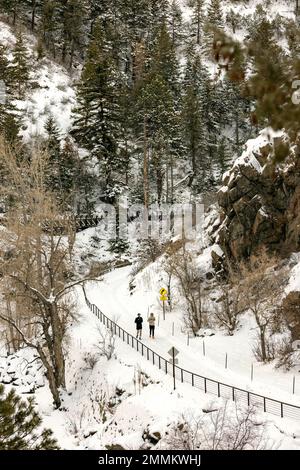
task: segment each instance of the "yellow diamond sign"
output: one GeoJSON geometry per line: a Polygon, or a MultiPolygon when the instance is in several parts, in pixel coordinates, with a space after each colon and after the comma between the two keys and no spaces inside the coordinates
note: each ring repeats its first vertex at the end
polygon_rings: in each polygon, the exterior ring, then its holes
{"type": "Polygon", "coordinates": [[[161,288],[160,291],[160,295],[163,296],[167,296],[168,295],[168,291],[164,288],[161,288]]]}

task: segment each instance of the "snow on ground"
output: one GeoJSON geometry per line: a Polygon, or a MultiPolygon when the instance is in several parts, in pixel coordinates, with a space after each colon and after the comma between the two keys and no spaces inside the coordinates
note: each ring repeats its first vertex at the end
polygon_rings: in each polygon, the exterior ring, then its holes
{"type": "MultiPolygon", "coordinates": [[[[144,434],[164,436],[169,426],[176,423],[183,416],[205,416],[206,420],[210,413],[203,413],[202,410],[215,410],[224,406],[224,401],[210,396],[186,384],[177,384],[177,390],[173,390],[172,378],[166,375],[153,366],[128,346],[117,339],[115,357],[108,361],[105,357],[100,357],[98,347],[100,338],[98,321],[87,308],[82,294],[78,288],[78,303],[80,314],[79,322],[71,326],[68,343],[67,376],[67,391],[63,396],[62,410],[53,410],[48,386],[40,388],[34,393],[39,411],[43,416],[43,425],[51,427],[62,448],[71,449],[104,449],[116,444],[126,449],[148,448],[150,445],[144,434]],[[94,364],[87,359],[92,356],[97,358],[94,364]],[[138,379],[139,371],[143,373],[140,385],[138,379]]],[[[260,414],[258,418],[259,421],[267,420],[265,435],[269,446],[282,449],[295,449],[300,447],[300,425],[296,422],[260,414]]],[[[164,447],[164,439],[156,444],[157,448],[164,447]]],[[[123,277],[125,270],[117,271],[119,279],[123,277]]],[[[227,407],[234,412],[234,404],[229,402],[227,407]]],[[[106,328],[102,327],[100,331],[104,332],[106,328]]]]}
{"type": "Polygon", "coordinates": [[[36,85],[36,89],[30,91],[27,98],[23,101],[16,101],[17,108],[24,113],[23,122],[22,134],[26,142],[33,137],[46,135],[44,127],[49,116],[53,117],[58,126],[61,136],[64,137],[70,129],[72,121],[71,113],[76,101],[74,88],[72,88],[72,81],[66,70],[62,67],[46,59],[40,61],[38,68],[31,73],[31,79],[36,85]]]}
{"type": "MultiPolygon", "coordinates": [[[[21,134],[27,143],[32,137],[46,136],[44,128],[47,120],[52,115],[63,138],[70,129],[72,121],[72,110],[76,102],[73,80],[67,70],[63,67],[46,58],[37,61],[35,50],[36,40],[33,35],[25,34],[25,41],[30,57],[30,77],[31,85],[24,100],[15,100],[14,103],[16,107],[20,112],[22,116],[22,125],[21,134]]],[[[7,55],[9,60],[11,60],[11,55],[16,39],[11,27],[0,21],[0,44],[7,46],[8,51],[7,55]]]]}
{"type": "MultiPolygon", "coordinates": [[[[134,334],[134,320],[137,313],[141,313],[146,324],[144,330],[144,343],[163,357],[167,358],[170,347],[174,346],[180,351],[179,360],[179,365],[188,370],[225,383],[261,394],[278,400],[300,405],[300,379],[296,379],[296,394],[292,395],[293,385],[293,380],[296,370],[286,371],[275,369],[273,363],[263,365],[255,360],[252,349],[256,330],[254,318],[244,314],[241,327],[231,338],[221,331],[215,331],[213,336],[196,337],[188,338],[183,331],[182,316],[182,307],[179,301],[178,292],[173,299],[174,307],[172,312],[167,311],[165,321],[163,317],[162,308],[159,298],[159,289],[166,286],[166,279],[161,264],[157,262],[147,267],[132,280],[130,267],[119,269],[107,274],[101,282],[89,283],[87,291],[90,301],[95,304],[109,317],[130,333],[134,334]],[[147,316],[152,310],[157,317],[156,340],[148,339],[147,322],[147,316]],[[251,378],[251,369],[253,365],[253,382],[251,378]],[[227,354],[227,369],[224,368],[227,354]],[[205,357],[203,351],[205,343],[205,357]]],[[[209,270],[208,248],[198,257],[197,264],[201,266],[202,255],[204,271],[209,270]]]]}

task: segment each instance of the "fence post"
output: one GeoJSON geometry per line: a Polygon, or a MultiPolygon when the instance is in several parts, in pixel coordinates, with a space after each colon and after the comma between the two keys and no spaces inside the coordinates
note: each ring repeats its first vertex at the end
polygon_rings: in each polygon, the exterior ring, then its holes
{"type": "Polygon", "coordinates": [[[204,378],[204,390],[206,394],[207,392],[207,380],[208,379],[204,378]]]}
{"type": "Polygon", "coordinates": [[[153,365],[155,365],[155,358],[154,351],[152,351],[153,365]]]}
{"type": "Polygon", "coordinates": [[[181,369],[181,381],[183,384],[183,369],[181,369]]]}
{"type": "Polygon", "coordinates": [[[165,369],[166,375],[168,373],[168,369],[167,365],[168,363],[166,359],[165,361],[165,369]]]}
{"type": "Polygon", "coordinates": [[[229,368],[228,367],[228,354],[226,351],[225,360],[225,369],[229,368]]]}
{"type": "Polygon", "coordinates": [[[149,349],[147,346],[147,360],[149,360],[149,349]]]}
{"type": "Polygon", "coordinates": [[[161,358],[159,355],[159,369],[161,369],[161,358]]]}
{"type": "Polygon", "coordinates": [[[192,385],[194,388],[194,375],[192,372],[192,385]]]}
{"type": "Polygon", "coordinates": [[[293,394],[295,394],[295,376],[293,376],[293,394]]]}
{"type": "Polygon", "coordinates": [[[248,408],[250,405],[250,393],[248,390],[247,395],[248,408]]]}
{"type": "Polygon", "coordinates": [[[283,403],[281,403],[281,418],[285,417],[284,416],[283,403]]]}
{"type": "Polygon", "coordinates": [[[220,399],[220,384],[218,381],[217,385],[218,383],[218,396],[220,399]]]}
{"type": "Polygon", "coordinates": [[[266,412],[266,399],[264,396],[263,398],[264,412],[266,412]]]}
{"type": "Polygon", "coordinates": [[[203,356],[206,356],[205,342],[203,338],[203,344],[202,342],[203,346],[203,356]]]}
{"type": "Polygon", "coordinates": [[[232,389],[232,400],[235,401],[235,390],[233,386],[232,389]]]}

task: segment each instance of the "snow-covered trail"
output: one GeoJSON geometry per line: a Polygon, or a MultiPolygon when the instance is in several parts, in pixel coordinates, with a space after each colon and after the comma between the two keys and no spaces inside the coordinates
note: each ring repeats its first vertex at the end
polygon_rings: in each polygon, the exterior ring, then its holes
{"type": "MultiPolygon", "coordinates": [[[[300,405],[300,399],[299,392],[293,395],[291,386],[293,374],[275,370],[272,365],[265,365],[255,364],[255,379],[251,382],[250,378],[248,358],[250,344],[249,331],[243,331],[231,337],[222,336],[205,338],[207,354],[203,356],[203,340],[199,338],[191,338],[188,346],[186,337],[181,331],[178,315],[167,312],[165,321],[160,313],[159,323],[156,327],[156,336],[155,340],[149,338],[148,332],[147,315],[148,306],[151,305],[151,293],[145,289],[136,289],[132,295],[129,290],[130,272],[131,267],[125,267],[107,274],[102,281],[89,283],[87,287],[87,294],[91,302],[95,304],[110,318],[131,334],[135,334],[134,320],[138,312],[144,317],[143,343],[168,360],[168,351],[174,345],[180,352],[178,358],[180,367],[215,380],[278,400],[293,404],[300,405]],[[225,351],[228,351],[229,361],[228,369],[225,369],[225,351]],[[172,337],[172,324],[175,319],[175,335],[172,337]]],[[[157,316],[157,310],[153,310],[157,316]]]]}

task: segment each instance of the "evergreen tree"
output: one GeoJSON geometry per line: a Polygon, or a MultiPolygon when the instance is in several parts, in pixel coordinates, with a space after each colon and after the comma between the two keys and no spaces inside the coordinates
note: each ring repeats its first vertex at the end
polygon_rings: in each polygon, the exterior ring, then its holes
{"type": "Polygon", "coordinates": [[[138,139],[143,141],[143,147],[144,201],[146,206],[149,200],[151,183],[155,185],[155,199],[158,203],[162,202],[164,188],[166,190],[167,198],[173,200],[173,193],[172,186],[174,166],[181,153],[182,147],[180,124],[180,94],[178,66],[172,42],[165,23],[163,23],[154,41],[155,46],[151,52],[152,43],[150,46],[150,61],[145,60],[145,70],[140,75],[140,81],[136,88],[136,107],[134,111],[136,115],[136,134],[138,139]],[[170,166],[171,181],[169,186],[169,178],[166,170],[170,166]],[[145,192],[149,192],[147,197],[145,192]]]}
{"type": "Polygon", "coordinates": [[[11,88],[16,91],[19,99],[22,99],[29,81],[29,56],[27,48],[24,43],[24,37],[20,31],[17,36],[17,39],[13,53],[13,58],[11,63],[9,72],[10,74],[11,88]]]}
{"type": "Polygon", "coordinates": [[[209,85],[209,79],[208,72],[205,67],[201,62],[200,56],[195,51],[192,46],[188,52],[187,62],[183,86],[183,107],[182,120],[186,147],[192,172],[190,182],[195,190],[203,190],[205,187],[210,174],[211,162],[209,158],[209,134],[207,126],[207,112],[209,85]]]}
{"type": "Polygon", "coordinates": [[[205,36],[204,35],[205,45],[205,51],[208,58],[212,59],[212,55],[216,37],[217,34],[224,29],[224,22],[223,13],[220,0],[211,0],[207,10],[206,22],[204,30],[205,36]]]}
{"type": "Polygon", "coordinates": [[[40,430],[42,420],[34,408],[33,398],[31,398],[27,401],[22,401],[20,397],[12,390],[5,395],[4,386],[0,384],[0,450],[58,450],[57,442],[52,438],[52,431],[48,429],[40,430]]]}
{"type": "Polygon", "coordinates": [[[4,136],[5,140],[14,148],[20,141],[19,137],[20,127],[20,121],[17,115],[10,111],[8,107],[4,108],[4,110],[0,104],[0,131],[4,136]]]}
{"type": "Polygon", "coordinates": [[[4,82],[6,85],[7,86],[8,85],[9,73],[9,62],[7,56],[7,48],[4,46],[0,44],[0,80],[4,82]]]}
{"type": "Polygon", "coordinates": [[[225,76],[223,83],[225,93],[226,115],[226,125],[230,125],[233,130],[232,146],[233,152],[239,154],[245,141],[251,138],[252,128],[250,120],[252,100],[248,96],[244,96],[243,91],[246,87],[246,83],[242,82],[239,84],[231,81],[225,76]]]}
{"type": "Polygon", "coordinates": [[[182,14],[181,9],[177,0],[172,0],[171,6],[170,7],[169,20],[168,20],[171,36],[172,42],[172,46],[177,48],[180,44],[183,37],[183,29],[182,14]]]}
{"type": "Polygon", "coordinates": [[[63,192],[66,196],[71,195],[76,191],[76,185],[79,181],[78,169],[79,167],[79,157],[78,152],[74,146],[70,137],[67,137],[64,143],[62,150],[60,154],[59,168],[60,180],[60,184],[63,192]]]}
{"type": "Polygon", "coordinates": [[[47,120],[45,126],[45,130],[47,134],[47,137],[45,141],[45,149],[49,158],[48,175],[47,181],[50,189],[59,192],[62,188],[61,189],[60,172],[60,162],[61,158],[60,139],[59,131],[54,119],[53,116],[50,115],[47,120]]]}
{"type": "Polygon", "coordinates": [[[18,136],[20,129],[20,123],[16,113],[16,109],[12,104],[13,97],[11,92],[10,69],[10,63],[7,58],[7,51],[4,46],[0,45],[0,75],[1,79],[0,84],[0,131],[4,136],[7,142],[8,142],[12,145],[16,144],[18,140],[18,136]]]}
{"type": "Polygon", "coordinates": [[[91,151],[91,155],[97,158],[100,166],[100,174],[104,181],[104,192],[108,195],[108,199],[114,199],[114,172],[120,171],[122,166],[119,158],[118,139],[120,132],[120,91],[121,85],[120,72],[103,35],[100,21],[95,24],[92,38],[88,50],[87,57],[77,91],[78,107],[73,111],[75,116],[73,134],[80,145],[91,151]]]}
{"type": "Polygon", "coordinates": [[[238,29],[241,28],[243,19],[241,15],[237,12],[233,11],[235,10],[230,9],[226,16],[226,23],[230,26],[233,33],[234,35],[238,29]]]}
{"type": "Polygon", "coordinates": [[[210,3],[207,9],[207,19],[210,24],[215,28],[222,29],[224,25],[224,20],[222,8],[221,4],[221,0],[210,0],[210,3]]]}
{"type": "Polygon", "coordinates": [[[12,19],[12,24],[15,25],[18,18],[21,12],[22,7],[21,9],[23,2],[24,4],[24,0],[0,0],[0,7],[1,11],[2,11],[12,19]]]}
{"type": "Polygon", "coordinates": [[[44,2],[43,0],[23,0],[24,6],[25,4],[26,9],[30,11],[31,18],[30,23],[32,32],[33,31],[35,30],[36,20],[37,15],[40,14],[40,10],[42,5],[44,2]]]}
{"type": "Polygon", "coordinates": [[[150,60],[151,68],[151,72],[159,74],[165,81],[173,92],[178,98],[179,88],[179,68],[175,49],[172,43],[172,40],[169,33],[167,29],[166,23],[163,23],[157,37],[156,43],[150,60]]]}
{"type": "Polygon", "coordinates": [[[203,8],[204,0],[189,0],[188,5],[193,9],[192,24],[192,32],[196,39],[196,44],[200,45],[202,33],[204,18],[204,13],[203,8]]]}
{"type": "Polygon", "coordinates": [[[168,0],[149,0],[149,5],[148,9],[149,13],[148,22],[147,33],[146,31],[147,42],[150,49],[154,44],[156,39],[163,24],[166,24],[169,8],[168,0]]]}
{"type": "Polygon", "coordinates": [[[78,49],[78,50],[82,49],[83,35],[83,27],[87,13],[85,6],[85,2],[81,0],[62,0],[58,3],[57,10],[58,19],[60,23],[61,49],[62,60],[65,64],[67,56],[69,56],[69,66],[72,67],[74,58],[75,50],[78,49]]]}
{"type": "Polygon", "coordinates": [[[55,59],[57,54],[58,43],[57,36],[59,36],[59,26],[57,8],[57,0],[45,0],[42,5],[41,18],[41,32],[42,36],[47,48],[52,52],[55,59]]]}

